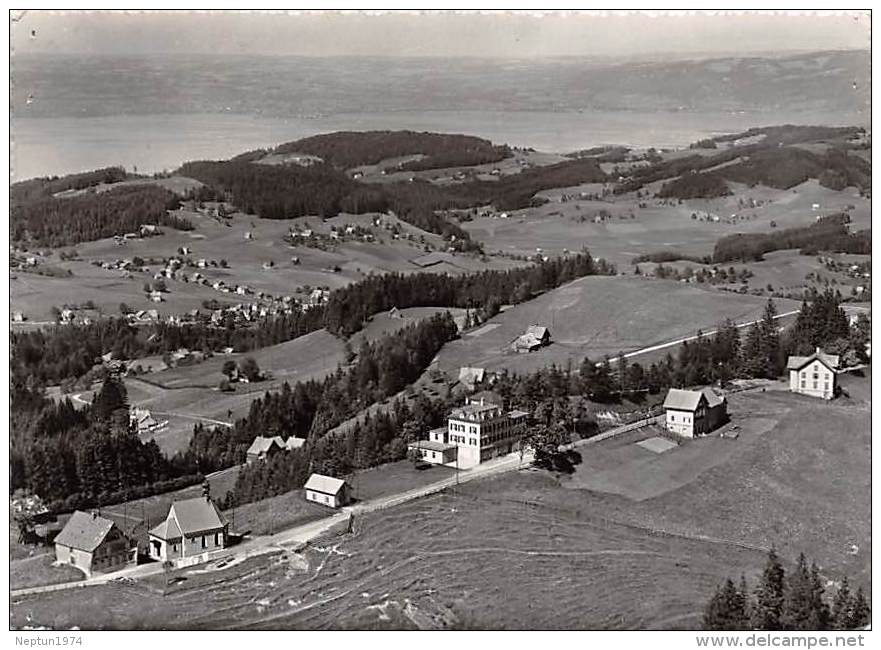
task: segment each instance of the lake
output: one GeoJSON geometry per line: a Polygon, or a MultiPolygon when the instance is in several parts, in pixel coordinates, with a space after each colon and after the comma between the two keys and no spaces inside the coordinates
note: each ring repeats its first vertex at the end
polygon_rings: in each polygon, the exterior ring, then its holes
{"type": "Polygon", "coordinates": [[[13,118],[11,129],[13,181],[39,176],[58,175],[115,165],[146,173],[175,168],[187,160],[223,159],[251,149],[261,148],[325,132],[342,130],[401,129],[472,134],[502,143],[556,152],[566,152],[606,144],[623,144],[635,147],[680,147],[710,135],[743,131],[751,127],[785,123],[842,125],[859,124],[859,117],[844,114],[790,111],[763,112],[613,111],[558,112],[542,111],[443,111],[344,113],[315,117],[279,118],[234,114],[117,115],[106,117],[13,118]]]}

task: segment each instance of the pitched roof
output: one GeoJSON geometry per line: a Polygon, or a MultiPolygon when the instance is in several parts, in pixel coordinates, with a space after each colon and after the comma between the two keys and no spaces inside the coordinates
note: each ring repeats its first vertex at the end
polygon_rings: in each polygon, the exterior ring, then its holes
{"type": "Polygon", "coordinates": [[[285,442],[280,436],[270,437],[257,436],[247,451],[247,454],[264,454],[269,452],[274,445],[281,449],[285,449],[285,442]]]}
{"type": "Polygon", "coordinates": [[[175,501],[169,510],[168,525],[165,539],[173,539],[178,529],[181,535],[191,535],[203,532],[222,529],[225,524],[223,517],[213,502],[208,498],[203,496],[181,501],[175,501]]]}
{"type": "Polygon", "coordinates": [[[532,325],[527,328],[526,333],[528,335],[532,335],[539,339],[543,339],[546,335],[549,336],[549,331],[547,327],[536,325],[532,325]]]}
{"type": "Polygon", "coordinates": [[[313,473],[309,478],[304,487],[305,489],[319,492],[330,495],[334,495],[338,494],[345,484],[344,480],[331,477],[315,473],[313,473]]]}
{"type": "Polygon", "coordinates": [[[149,531],[149,535],[151,535],[167,541],[171,541],[181,539],[182,535],[180,530],[173,518],[168,517],[168,518],[149,531]]]}
{"type": "Polygon", "coordinates": [[[709,408],[713,408],[724,403],[725,401],[725,397],[716,393],[711,387],[706,387],[699,391],[703,394],[707,401],[707,405],[709,408]]]}
{"type": "Polygon", "coordinates": [[[287,439],[284,444],[285,448],[288,450],[298,449],[304,446],[306,442],[306,438],[300,438],[291,436],[287,439]]]}
{"type": "Polygon", "coordinates": [[[533,333],[529,332],[519,336],[514,340],[514,346],[518,348],[524,348],[541,347],[541,339],[533,333]]]}
{"type": "Polygon", "coordinates": [[[838,355],[825,354],[820,348],[816,348],[815,352],[811,355],[807,356],[789,356],[787,363],[787,370],[799,370],[815,360],[818,360],[832,370],[836,370],[839,365],[840,359],[838,355]]]}
{"type": "Polygon", "coordinates": [[[694,411],[696,410],[702,397],[706,399],[702,392],[671,388],[668,393],[664,402],[663,407],[667,409],[694,411]]]}
{"type": "Polygon", "coordinates": [[[114,526],[114,522],[99,515],[87,513],[82,511],[75,511],[59,534],[55,538],[55,543],[88,552],[94,551],[103,541],[114,526]]]}

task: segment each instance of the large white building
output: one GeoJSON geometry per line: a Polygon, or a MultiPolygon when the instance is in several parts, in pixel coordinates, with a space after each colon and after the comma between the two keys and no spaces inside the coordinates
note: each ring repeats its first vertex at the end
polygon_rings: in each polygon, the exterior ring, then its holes
{"type": "Polygon", "coordinates": [[[820,348],[816,348],[814,354],[805,357],[801,356],[789,356],[787,366],[790,376],[790,391],[824,399],[832,399],[836,392],[836,373],[839,366],[839,355],[824,354],[820,348]]]}
{"type": "Polygon", "coordinates": [[[463,469],[475,466],[492,458],[513,452],[522,433],[528,416],[526,412],[517,410],[505,411],[498,405],[480,398],[455,408],[448,417],[447,426],[430,431],[428,440],[421,440],[410,444],[409,448],[418,452],[423,460],[430,463],[456,466],[463,469]]]}

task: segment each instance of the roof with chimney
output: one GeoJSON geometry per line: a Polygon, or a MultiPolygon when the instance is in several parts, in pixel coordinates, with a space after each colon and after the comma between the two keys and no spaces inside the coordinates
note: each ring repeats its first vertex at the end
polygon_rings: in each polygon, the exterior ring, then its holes
{"type": "Polygon", "coordinates": [[[64,527],[55,538],[54,543],[88,552],[92,552],[100,546],[115,525],[113,521],[101,516],[96,512],[90,513],[79,511],[75,511],[64,527]]]}
{"type": "Polygon", "coordinates": [[[824,365],[834,372],[839,367],[840,359],[839,355],[833,355],[824,353],[818,346],[812,355],[806,356],[789,356],[787,363],[787,369],[797,371],[801,369],[816,360],[820,361],[824,365]]]}
{"type": "Polygon", "coordinates": [[[151,530],[148,534],[167,541],[179,539],[183,536],[194,536],[198,534],[222,530],[226,524],[223,516],[208,495],[195,498],[173,502],[170,508],[166,520],[151,530]]]}
{"type": "Polygon", "coordinates": [[[252,443],[247,452],[248,455],[257,454],[255,455],[267,454],[275,445],[279,449],[286,449],[285,441],[280,436],[270,437],[257,436],[252,443]]]}

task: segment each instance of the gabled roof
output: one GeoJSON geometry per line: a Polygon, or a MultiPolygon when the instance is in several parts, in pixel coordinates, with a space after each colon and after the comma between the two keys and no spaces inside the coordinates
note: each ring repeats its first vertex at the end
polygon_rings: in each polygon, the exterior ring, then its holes
{"type": "Polygon", "coordinates": [[[334,496],[338,494],[345,484],[344,480],[315,473],[313,473],[309,478],[304,487],[306,490],[310,490],[334,496]]]}
{"type": "Polygon", "coordinates": [[[787,369],[797,371],[809,364],[815,360],[819,361],[825,365],[831,370],[835,370],[839,367],[840,360],[839,356],[823,353],[820,348],[816,348],[815,352],[809,356],[789,356],[787,363],[787,369]]]}
{"type": "Polygon", "coordinates": [[[725,401],[725,397],[716,393],[711,387],[706,387],[699,391],[703,394],[707,401],[707,405],[709,408],[713,408],[724,403],[725,401]]]}
{"type": "Polygon", "coordinates": [[[285,449],[285,442],[280,436],[270,437],[257,436],[247,451],[247,454],[264,454],[270,451],[273,446],[276,446],[280,449],[285,449]]]}
{"type": "Polygon", "coordinates": [[[306,444],[306,439],[291,436],[285,441],[284,445],[287,450],[291,450],[298,449],[302,447],[306,444]]]}
{"type": "Polygon", "coordinates": [[[549,331],[547,327],[537,325],[533,325],[528,327],[526,331],[526,335],[532,335],[539,339],[543,339],[545,336],[549,336],[549,331]]]}
{"type": "Polygon", "coordinates": [[[167,519],[151,530],[150,534],[168,541],[180,538],[184,535],[190,535],[219,530],[225,527],[225,522],[222,515],[210,498],[204,496],[185,500],[172,502],[167,519]]]}
{"type": "Polygon", "coordinates": [[[75,511],[59,534],[55,538],[55,543],[88,552],[94,551],[104,540],[114,526],[114,522],[99,515],[87,513],[82,511],[75,511]]]}
{"type": "Polygon", "coordinates": [[[695,391],[671,388],[667,395],[663,405],[665,409],[683,410],[693,412],[697,410],[701,399],[707,400],[703,393],[699,391],[695,391]]]}

